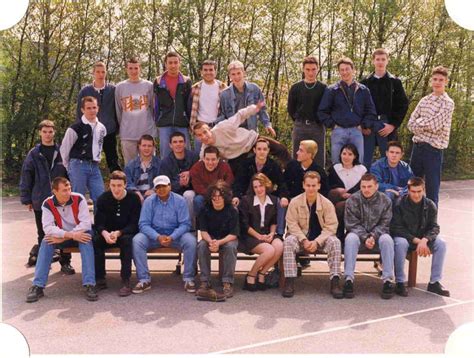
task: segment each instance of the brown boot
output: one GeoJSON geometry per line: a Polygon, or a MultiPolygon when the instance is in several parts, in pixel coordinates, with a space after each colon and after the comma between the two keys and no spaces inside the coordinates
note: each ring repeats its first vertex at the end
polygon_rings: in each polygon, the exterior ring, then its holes
{"type": "Polygon", "coordinates": [[[218,302],[222,302],[226,300],[226,298],[225,294],[221,293],[218,292],[211,288],[207,287],[201,287],[196,291],[197,300],[204,301],[218,302]]]}
{"type": "Polygon", "coordinates": [[[120,297],[124,297],[128,296],[132,294],[132,291],[129,280],[123,280],[122,282],[122,286],[119,291],[119,293],[118,293],[120,297]]]}
{"type": "Polygon", "coordinates": [[[282,296],[288,298],[293,297],[294,293],[294,284],[295,278],[293,277],[289,278],[285,278],[284,289],[282,293],[282,296]]]}
{"type": "Polygon", "coordinates": [[[340,288],[339,281],[339,277],[337,276],[335,276],[331,279],[330,292],[332,294],[333,298],[340,299],[344,297],[344,295],[342,289],[340,288]]]}

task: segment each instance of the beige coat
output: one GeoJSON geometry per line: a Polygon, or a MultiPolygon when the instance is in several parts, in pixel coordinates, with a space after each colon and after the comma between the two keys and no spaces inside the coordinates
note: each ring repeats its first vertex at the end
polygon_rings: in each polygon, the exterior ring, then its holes
{"type": "MultiPolygon", "coordinates": [[[[299,242],[302,242],[305,238],[306,240],[309,229],[309,224],[310,214],[306,198],[306,194],[302,193],[291,200],[288,209],[286,217],[287,227],[287,234],[296,236],[299,242]]],[[[316,212],[322,231],[320,235],[316,239],[319,247],[323,246],[328,237],[336,234],[338,223],[334,205],[326,198],[318,193],[316,201],[316,212]]]]}

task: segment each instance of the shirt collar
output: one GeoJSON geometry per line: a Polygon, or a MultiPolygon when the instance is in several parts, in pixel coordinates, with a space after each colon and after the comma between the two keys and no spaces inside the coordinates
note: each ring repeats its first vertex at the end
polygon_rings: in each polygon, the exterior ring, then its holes
{"type": "MultiPolygon", "coordinates": [[[[264,202],[263,205],[264,206],[269,205],[273,205],[273,204],[269,196],[267,194],[264,202]]],[[[256,195],[254,196],[253,205],[255,206],[260,205],[260,202],[257,196],[256,195]]]]}
{"type": "Polygon", "coordinates": [[[97,117],[95,118],[94,122],[90,122],[85,116],[86,115],[82,115],[81,119],[84,124],[86,124],[91,125],[91,126],[96,124],[98,120],[97,117]]]}

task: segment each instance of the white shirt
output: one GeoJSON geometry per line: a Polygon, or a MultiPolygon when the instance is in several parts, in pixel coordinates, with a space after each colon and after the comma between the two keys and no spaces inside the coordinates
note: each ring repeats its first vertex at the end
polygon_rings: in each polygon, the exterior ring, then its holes
{"type": "Polygon", "coordinates": [[[210,85],[203,81],[201,85],[201,90],[199,100],[198,115],[198,120],[207,123],[213,123],[216,119],[218,115],[219,91],[219,84],[215,81],[210,85]]]}
{"type": "Polygon", "coordinates": [[[273,204],[269,196],[267,194],[264,203],[262,204],[257,196],[254,196],[254,198],[253,205],[256,206],[258,205],[259,207],[261,216],[260,227],[262,227],[264,226],[265,214],[265,209],[266,205],[273,205],[273,204]]]}
{"type": "Polygon", "coordinates": [[[349,190],[355,186],[359,182],[361,178],[367,171],[364,165],[356,165],[349,169],[344,168],[341,163],[334,164],[334,169],[337,174],[341,180],[344,184],[346,190],[349,190]]]}

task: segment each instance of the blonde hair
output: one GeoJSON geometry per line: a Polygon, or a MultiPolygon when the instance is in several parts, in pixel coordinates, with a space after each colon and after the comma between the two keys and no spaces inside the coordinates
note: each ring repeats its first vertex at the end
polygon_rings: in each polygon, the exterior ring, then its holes
{"type": "Polygon", "coordinates": [[[303,146],[306,151],[311,154],[311,158],[313,159],[316,155],[318,151],[318,144],[313,140],[304,140],[300,142],[300,145],[303,146]]]}
{"type": "Polygon", "coordinates": [[[243,63],[237,60],[233,60],[235,61],[230,62],[228,66],[227,67],[228,72],[235,69],[242,69],[240,70],[244,71],[244,67],[243,63]]]}

